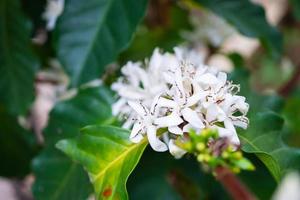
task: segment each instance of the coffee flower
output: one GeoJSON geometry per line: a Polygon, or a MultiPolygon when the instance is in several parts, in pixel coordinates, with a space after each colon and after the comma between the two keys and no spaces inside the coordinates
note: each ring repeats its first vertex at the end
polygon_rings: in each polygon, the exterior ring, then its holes
{"type": "Polygon", "coordinates": [[[123,126],[132,130],[130,137],[131,142],[139,143],[144,137],[147,137],[152,148],[157,151],[165,151],[169,149],[170,153],[179,159],[186,151],[178,147],[174,141],[177,139],[185,139],[190,130],[194,130],[198,135],[206,128],[218,130],[220,137],[228,138],[231,143],[235,145],[240,144],[235,127],[247,128],[249,122],[246,116],[249,106],[245,101],[245,97],[238,96],[239,86],[227,80],[227,74],[211,67],[203,65],[201,59],[197,60],[195,54],[191,54],[187,49],[175,48],[175,54],[166,53],[162,55],[157,48],[148,62],[142,63],[135,63],[129,62],[123,67],[121,71],[123,75],[117,82],[112,85],[112,89],[116,91],[119,96],[119,100],[113,105],[113,114],[118,115],[126,119],[123,126]]]}
{"type": "Polygon", "coordinates": [[[42,17],[47,21],[46,28],[49,30],[53,30],[56,24],[57,19],[62,13],[64,9],[64,0],[48,0],[47,4],[46,11],[44,12],[42,17]]]}

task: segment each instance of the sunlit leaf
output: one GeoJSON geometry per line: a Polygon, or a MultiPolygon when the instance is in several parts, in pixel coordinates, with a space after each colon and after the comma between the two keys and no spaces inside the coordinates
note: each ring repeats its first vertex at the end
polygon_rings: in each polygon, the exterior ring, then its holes
{"type": "Polygon", "coordinates": [[[130,174],[137,164],[147,144],[147,139],[137,144],[134,144],[129,141],[129,131],[120,128],[109,126],[89,126],[81,130],[80,136],[76,139],[72,139],[62,140],[57,143],[57,147],[76,161],[77,161],[83,165],[86,171],[88,171],[91,182],[93,183],[97,199],[118,199],[123,200],[128,199],[126,188],[126,182],[130,174]]]}
{"type": "Polygon", "coordinates": [[[111,115],[110,105],[113,100],[109,91],[103,87],[98,88],[91,88],[80,90],[78,94],[73,98],[67,101],[59,102],[51,112],[49,124],[45,131],[46,146],[38,156],[33,160],[33,169],[36,179],[33,189],[35,199],[48,200],[64,200],[68,199],[77,200],[81,200],[86,199],[89,194],[92,193],[92,188],[87,175],[79,164],[73,162],[60,151],[55,148],[55,144],[58,140],[77,136],[80,128],[89,124],[95,124],[110,123],[111,115]]]}

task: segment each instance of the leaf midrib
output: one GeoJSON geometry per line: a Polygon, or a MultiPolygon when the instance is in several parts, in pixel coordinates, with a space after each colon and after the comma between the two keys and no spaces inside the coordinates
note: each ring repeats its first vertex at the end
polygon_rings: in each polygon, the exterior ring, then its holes
{"type": "Polygon", "coordinates": [[[145,138],[143,141],[130,147],[125,151],[123,152],[125,153],[122,153],[115,159],[106,166],[101,172],[96,175],[95,176],[93,182],[97,182],[95,181],[102,176],[107,170],[115,164],[119,162],[121,159],[126,157],[130,152],[146,143],[147,141],[145,138]]]}
{"type": "Polygon", "coordinates": [[[111,0],[107,5],[103,12],[104,12],[103,15],[102,20],[99,21],[94,35],[90,43],[89,44],[86,55],[75,77],[77,78],[73,80],[76,84],[77,86],[79,78],[79,77],[83,70],[85,65],[86,65],[88,58],[89,57],[90,57],[91,52],[95,45],[96,38],[97,38],[101,28],[104,22],[107,17],[109,10],[111,7],[114,1],[115,0],[111,0]]]}
{"type": "Polygon", "coordinates": [[[57,190],[55,192],[53,196],[53,199],[58,199],[58,195],[59,196],[61,192],[64,187],[62,187],[66,184],[67,180],[69,180],[71,176],[71,175],[76,168],[76,165],[78,164],[72,163],[70,168],[65,176],[60,183],[57,190]]]}
{"type": "MultiPolygon", "coordinates": [[[[246,138],[246,137],[239,135],[239,137],[240,137],[250,145],[257,151],[252,152],[255,153],[261,153],[266,155],[271,156],[271,158],[275,161],[279,171],[275,174],[280,174],[281,170],[282,170],[279,164],[278,163],[271,154],[266,152],[262,150],[253,143],[246,138]]],[[[277,175],[275,175],[270,169],[271,174],[273,175],[276,180],[278,179],[277,175]]]]}

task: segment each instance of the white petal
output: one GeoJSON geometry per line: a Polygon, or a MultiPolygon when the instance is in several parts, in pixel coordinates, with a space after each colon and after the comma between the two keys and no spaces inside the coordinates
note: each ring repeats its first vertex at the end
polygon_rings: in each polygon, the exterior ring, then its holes
{"type": "Polygon", "coordinates": [[[137,134],[135,137],[131,138],[130,139],[131,142],[135,143],[139,143],[143,140],[144,136],[141,134],[137,134]]]}
{"type": "Polygon", "coordinates": [[[122,97],[133,100],[139,100],[147,98],[147,95],[143,90],[131,87],[132,86],[128,86],[121,88],[118,92],[118,94],[122,97]]]}
{"type": "Polygon", "coordinates": [[[232,144],[239,145],[240,143],[239,139],[236,132],[225,128],[215,126],[213,127],[217,128],[218,132],[220,137],[227,138],[229,139],[232,144]]]}
{"type": "Polygon", "coordinates": [[[156,124],[160,127],[163,127],[176,126],[182,123],[183,121],[179,115],[174,112],[171,113],[171,114],[164,117],[160,117],[155,119],[154,122],[156,124]]]}
{"type": "Polygon", "coordinates": [[[234,127],[232,122],[230,121],[232,120],[226,119],[224,122],[224,124],[225,128],[231,131],[232,132],[231,137],[228,138],[230,139],[232,143],[239,145],[240,143],[239,139],[237,135],[236,130],[234,127]]]}
{"type": "Polygon", "coordinates": [[[187,99],[187,103],[186,106],[189,107],[194,105],[204,98],[205,98],[206,94],[207,96],[206,92],[200,92],[196,93],[187,99]]]}
{"type": "Polygon", "coordinates": [[[158,102],[161,97],[160,98],[161,94],[159,94],[155,96],[151,104],[151,106],[150,111],[152,115],[157,116],[159,112],[159,107],[158,102]]]}
{"type": "Polygon", "coordinates": [[[220,87],[225,85],[227,80],[227,74],[224,72],[219,72],[217,76],[219,83],[218,81],[218,86],[220,89],[220,87]]]}
{"type": "Polygon", "coordinates": [[[183,116],[183,118],[193,126],[193,127],[198,128],[203,128],[205,127],[201,119],[196,112],[189,108],[184,108],[181,112],[183,116]]]}
{"type": "Polygon", "coordinates": [[[232,121],[230,119],[226,119],[225,121],[224,119],[224,125],[226,129],[231,130],[235,133],[236,133],[236,130],[234,126],[233,125],[232,121]]]}
{"type": "Polygon", "coordinates": [[[169,126],[168,129],[169,132],[177,135],[183,135],[183,130],[177,126],[169,126]]]}
{"type": "Polygon", "coordinates": [[[168,144],[170,153],[177,159],[181,158],[186,152],[186,151],[178,147],[175,143],[173,139],[171,139],[168,144]]]}
{"type": "Polygon", "coordinates": [[[159,67],[161,66],[162,59],[162,55],[159,51],[159,48],[155,48],[155,50],[154,50],[149,62],[149,69],[153,71],[159,71],[159,67]]]}
{"type": "Polygon", "coordinates": [[[165,81],[170,84],[174,84],[174,73],[169,71],[165,72],[163,72],[162,75],[165,81]]]}
{"type": "Polygon", "coordinates": [[[183,85],[183,79],[181,69],[178,67],[175,72],[174,77],[175,86],[180,96],[180,98],[184,98],[185,93],[183,85]]]}
{"type": "Polygon", "coordinates": [[[249,122],[248,118],[244,116],[236,117],[232,116],[231,119],[232,119],[232,123],[236,126],[240,127],[244,129],[247,129],[249,122]]]}
{"type": "Polygon", "coordinates": [[[135,121],[133,117],[129,117],[122,126],[122,128],[126,129],[130,129],[134,123],[135,121]]]}
{"type": "Polygon", "coordinates": [[[160,108],[161,107],[174,108],[178,107],[178,105],[175,101],[171,100],[161,97],[162,98],[159,98],[158,102],[157,102],[160,108]]]}
{"type": "Polygon", "coordinates": [[[249,108],[249,104],[245,102],[246,98],[242,96],[238,96],[237,95],[233,96],[233,98],[235,102],[234,106],[233,107],[237,109],[244,114],[246,114],[247,113],[249,108]]]}
{"type": "Polygon", "coordinates": [[[112,113],[114,116],[119,114],[121,111],[122,107],[123,107],[125,106],[127,101],[123,98],[120,98],[119,100],[112,105],[112,113]]]}
{"type": "Polygon", "coordinates": [[[147,132],[148,140],[150,144],[150,145],[155,151],[162,152],[167,151],[168,149],[167,145],[161,141],[157,138],[156,133],[157,130],[155,126],[148,126],[147,128],[147,132]]]}
{"type": "Polygon", "coordinates": [[[216,78],[217,77],[209,73],[204,73],[206,74],[201,75],[198,80],[201,84],[207,85],[210,86],[214,85],[218,83],[218,79],[216,78]]]}
{"type": "Polygon", "coordinates": [[[135,87],[139,87],[140,80],[139,78],[141,77],[137,76],[136,77],[137,71],[137,69],[141,67],[141,63],[137,62],[132,62],[130,61],[126,63],[126,65],[121,68],[121,72],[125,75],[126,79],[130,84],[131,85],[135,87]]]}
{"type": "Polygon", "coordinates": [[[137,121],[134,125],[133,127],[129,138],[131,139],[135,137],[140,133],[144,126],[141,121],[137,121]]]}
{"type": "Polygon", "coordinates": [[[183,132],[191,132],[189,131],[194,130],[192,126],[190,125],[192,124],[186,124],[183,128],[183,132]]]}
{"type": "Polygon", "coordinates": [[[231,138],[233,135],[234,134],[233,131],[228,129],[216,126],[213,126],[213,128],[217,128],[219,136],[222,137],[224,137],[231,138]]]}
{"type": "Polygon", "coordinates": [[[134,75],[139,76],[140,79],[143,85],[143,88],[147,88],[150,87],[149,78],[149,76],[145,70],[141,68],[137,68],[137,72],[139,73],[134,75]]]}
{"type": "Polygon", "coordinates": [[[149,110],[143,105],[141,104],[143,103],[132,101],[128,101],[128,103],[132,108],[133,109],[141,116],[147,116],[149,114],[149,110]]]}
{"type": "Polygon", "coordinates": [[[236,145],[240,145],[240,141],[236,133],[233,135],[232,136],[230,139],[231,143],[235,144],[236,145]]]}
{"type": "Polygon", "coordinates": [[[219,108],[216,104],[212,104],[207,108],[206,119],[207,121],[211,122],[216,120],[219,121],[224,121],[226,117],[226,115],[223,110],[219,108]]]}

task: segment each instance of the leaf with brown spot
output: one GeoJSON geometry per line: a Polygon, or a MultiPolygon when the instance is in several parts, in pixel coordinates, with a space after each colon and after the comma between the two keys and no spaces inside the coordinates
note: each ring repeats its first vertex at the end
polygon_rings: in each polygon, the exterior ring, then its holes
{"type": "Polygon", "coordinates": [[[147,144],[147,140],[144,140],[140,143],[134,144],[129,141],[129,131],[127,130],[111,126],[89,126],[81,130],[80,136],[76,139],[72,139],[62,140],[57,143],[57,147],[73,159],[83,165],[85,169],[89,174],[90,180],[93,184],[97,199],[110,199],[117,200],[115,199],[125,200],[129,198],[126,190],[126,180],[137,164],[147,144]]]}

